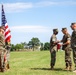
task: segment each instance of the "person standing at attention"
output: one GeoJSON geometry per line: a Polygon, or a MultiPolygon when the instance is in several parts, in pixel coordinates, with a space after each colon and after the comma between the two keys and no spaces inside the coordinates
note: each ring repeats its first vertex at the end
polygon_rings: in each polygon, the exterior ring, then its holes
{"type": "Polygon", "coordinates": [[[58,43],[56,35],[58,34],[58,29],[53,29],[53,34],[50,39],[50,49],[51,61],[50,62],[51,70],[53,70],[55,65],[56,59],[57,46],[57,42],[58,43]]]}

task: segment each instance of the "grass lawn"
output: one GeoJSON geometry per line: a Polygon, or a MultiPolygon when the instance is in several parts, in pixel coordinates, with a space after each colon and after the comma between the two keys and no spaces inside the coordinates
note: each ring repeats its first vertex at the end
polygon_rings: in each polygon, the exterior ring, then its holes
{"type": "MultiPolygon", "coordinates": [[[[35,51],[33,52],[11,52],[10,63],[10,70],[3,73],[0,72],[0,75],[76,75],[76,73],[75,73],[68,71],[64,71],[63,69],[65,68],[64,55],[64,51],[61,51],[57,52],[57,58],[55,68],[55,70],[49,70],[50,66],[49,63],[50,65],[50,55],[49,51],[35,51]]],[[[73,70],[74,68],[74,62],[73,64],[73,70]]]]}

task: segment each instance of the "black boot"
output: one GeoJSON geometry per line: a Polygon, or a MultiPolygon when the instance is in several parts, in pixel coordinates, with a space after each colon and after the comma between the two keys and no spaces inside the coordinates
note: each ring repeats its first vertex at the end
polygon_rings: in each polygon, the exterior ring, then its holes
{"type": "Polygon", "coordinates": [[[54,66],[51,66],[51,70],[55,69],[54,68],[54,66]]]}

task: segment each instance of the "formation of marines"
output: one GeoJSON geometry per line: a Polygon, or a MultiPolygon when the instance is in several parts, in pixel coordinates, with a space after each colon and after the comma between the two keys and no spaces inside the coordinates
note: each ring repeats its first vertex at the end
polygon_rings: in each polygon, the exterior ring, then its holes
{"type": "Polygon", "coordinates": [[[50,62],[51,70],[53,70],[55,65],[56,59],[57,45],[59,43],[63,43],[59,45],[63,46],[62,47],[62,50],[66,51],[65,52],[65,67],[66,65],[65,70],[73,71],[72,70],[72,64],[71,53],[72,50],[73,54],[73,58],[75,66],[75,70],[72,72],[76,72],[76,23],[71,23],[71,26],[70,26],[73,31],[71,36],[70,33],[69,35],[67,28],[62,28],[62,30],[61,30],[64,35],[63,34],[62,40],[57,40],[56,34],[57,36],[58,32],[58,29],[53,29],[53,34],[50,39],[50,47],[51,61],[50,62]]]}
{"type": "Polygon", "coordinates": [[[6,43],[8,44],[5,43],[4,30],[2,26],[0,26],[0,71],[3,72],[11,67],[9,67],[9,63],[10,51],[10,47],[11,49],[10,44],[6,43]]]}

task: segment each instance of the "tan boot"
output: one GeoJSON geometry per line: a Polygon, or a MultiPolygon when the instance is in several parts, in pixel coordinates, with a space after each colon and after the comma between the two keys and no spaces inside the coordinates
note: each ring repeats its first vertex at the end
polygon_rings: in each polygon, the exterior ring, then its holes
{"type": "Polygon", "coordinates": [[[75,65],[75,70],[72,72],[75,72],[76,74],[76,63],[75,65]]]}
{"type": "Polygon", "coordinates": [[[7,64],[7,68],[10,69],[9,64],[7,64]]]}
{"type": "Polygon", "coordinates": [[[72,66],[70,66],[69,69],[69,71],[72,71],[72,66]]]}
{"type": "Polygon", "coordinates": [[[63,69],[68,71],[69,69],[69,67],[65,67],[67,68],[63,69]]]}
{"type": "Polygon", "coordinates": [[[75,72],[76,74],[76,69],[72,72],[75,72]]]}

